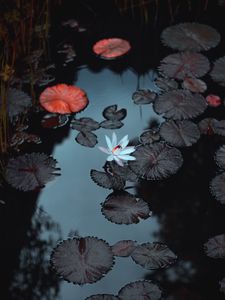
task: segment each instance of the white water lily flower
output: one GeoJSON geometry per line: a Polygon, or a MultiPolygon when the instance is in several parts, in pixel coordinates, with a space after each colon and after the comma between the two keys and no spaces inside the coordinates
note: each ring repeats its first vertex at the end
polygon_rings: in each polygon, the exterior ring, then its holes
{"type": "Polygon", "coordinates": [[[107,145],[108,148],[102,147],[98,147],[101,151],[109,155],[107,158],[107,161],[110,161],[115,160],[118,165],[123,166],[123,160],[127,161],[136,159],[134,156],[128,155],[135,151],[135,147],[133,146],[127,146],[129,142],[128,135],[124,136],[118,143],[117,141],[117,137],[115,133],[113,132],[112,136],[112,140],[107,136],[105,136],[106,141],[107,145]]]}

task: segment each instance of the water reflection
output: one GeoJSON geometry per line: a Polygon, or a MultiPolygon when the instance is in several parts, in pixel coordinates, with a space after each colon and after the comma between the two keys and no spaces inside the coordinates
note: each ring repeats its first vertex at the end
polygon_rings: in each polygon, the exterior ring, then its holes
{"type": "Polygon", "coordinates": [[[39,209],[33,216],[31,226],[27,232],[25,244],[20,253],[19,258],[19,266],[15,269],[10,289],[10,297],[15,300],[30,299],[34,300],[39,299],[47,300],[56,299],[59,293],[59,281],[57,277],[50,268],[49,263],[49,258],[51,251],[55,244],[61,237],[61,233],[59,225],[50,218],[48,214],[39,209]]]}
{"type": "MultiPolygon", "coordinates": [[[[54,158],[58,161],[62,172],[62,176],[56,179],[55,184],[46,186],[39,198],[39,203],[62,228],[63,238],[67,238],[70,231],[78,231],[81,236],[94,236],[104,239],[111,245],[120,240],[127,239],[135,240],[139,243],[154,241],[153,234],[158,230],[158,224],[157,220],[154,216],[147,220],[141,220],[139,224],[125,225],[120,225],[114,224],[106,220],[102,214],[100,203],[104,201],[110,192],[98,186],[90,179],[90,170],[95,169],[100,170],[105,163],[105,155],[96,148],[89,148],[83,147],[75,142],[76,131],[71,130],[68,138],[61,144],[56,146],[53,153],[54,158]]],[[[109,70],[105,69],[100,72],[93,72],[87,69],[83,69],[78,73],[76,85],[80,87],[86,91],[90,101],[89,105],[84,112],[78,116],[83,117],[87,116],[99,122],[103,119],[102,112],[104,108],[110,105],[117,104],[118,109],[123,108],[127,109],[127,117],[125,118],[123,127],[115,131],[119,139],[128,134],[131,140],[136,139],[144,129],[148,128],[152,119],[161,120],[153,111],[151,105],[143,106],[141,117],[139,107],[132,102],[132,94],[136,90],[138,82],[138,78],[135,73],[130,70],[126,71],[120,76],[109,70]]],[[[136,265],[128,258],[116,258],[115,265],[112,270],[104,278],[93,285],[86,285],[81,287],[62,282],[60,292],[62,299],[83,299],[90,295],[104,292],[116,294],[121,287],[131,281],[137,280],[144,277],[147,272],[141,267],[136,265]]],[[[139,87],[151,89],[155,88],[152,82],[152,74],[150,73],[145,76],[139,78],[139,87]]],[[[113,130],[99,129],[96,133],[98,137],[98,145],[105,145],[105,134],[111,136],[113,130]]],[[[133,193],[136,190],[128,190],[133,193]]]]}

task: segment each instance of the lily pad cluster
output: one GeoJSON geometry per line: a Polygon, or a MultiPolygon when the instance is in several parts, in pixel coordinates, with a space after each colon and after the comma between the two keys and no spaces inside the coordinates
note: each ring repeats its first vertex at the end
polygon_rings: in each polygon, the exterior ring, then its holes
{"type": "Polygon", "coordinates": [[[131,257],[134,262],[139,265],[148,270],[166,268],[176,261],[177,257],[165,244],[159,243],[146,243],[139,245],[134,241],[130,240],[123,240],[118,242],[111,246],[105,241],[96,237],[86,236],[88,237],[78,237],[70,238],[59,243],[53,250],[51,256],[51,263],[53,268],[57,274],[67,281],[76,284],[81,285],[89,283],[93,283],[99,280],[103,277],[113,268],[115,261],[115,256],[124,257],[131,257]]]}

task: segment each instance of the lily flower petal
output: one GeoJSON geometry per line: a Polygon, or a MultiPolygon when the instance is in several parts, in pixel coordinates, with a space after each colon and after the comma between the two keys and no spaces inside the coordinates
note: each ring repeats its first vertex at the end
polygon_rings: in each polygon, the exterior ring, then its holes
{"type": "Polygon", "coordinates": [[[99,146],[98,148],[100,148],[98,149],[107,154],[111,154],[111,150],[110,152],[107,148],[99,146]]]}
{"type": "Polygon", "coordinates": [[[123,150],[126,146],[127,146],[129,142],[128,135],[127,135],[121,139],[118,144],[122,147],[123,150]]]}
{"type": "Polygon", "coordinates": [[[127,155],[118,155],[117,157],[124,160],[135,160],[137,159],[133,156],[127,155]]]}
{"type": "Polygon", "coordinates": [[[114,156],[114,160],[118,163],[117,164],[123,167],[124,165],[122,161],[118,156],[114,156]]]}
{"type": "Polygon", "coordinates": [[[135,147],[131,146],[130,147],[126,147],[126,148],[120,151],[120,155],[129,154],[135,151],[135,147]]]}
{"type": "Polygon", "coordinates": [[[113,155],[109,155],[111,156],[108,156],[106,160],[109,161],[111,161],[115,159],[115,156],[113,155]]]}
{"type": "Polygon", "coordinates": [[[113,146],[110,139],[106,134],[105,136],[106,142],[109,150],[110,150],[114,147],[113,146]]]}
{"type": "Polygon", "coordinates": [[[112,134],[112,147],[114,148],[117,144],[117,137],[114,131],[112,134]]]}

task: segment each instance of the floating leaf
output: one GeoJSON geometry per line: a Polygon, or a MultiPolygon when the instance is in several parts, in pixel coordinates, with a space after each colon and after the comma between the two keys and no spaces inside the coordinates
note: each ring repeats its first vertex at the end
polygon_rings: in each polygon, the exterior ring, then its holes
{"type": "Polygon", "coordinates": [[[220,58],[219,58],[214,64],[213,68],[210,74],[213,80],[222,86],[225,86],[225,56],[224,56],[220,58]]]}
{"type": "Polygon", "coordinates": [[[224,145],[220,147],[219,150],[218,149],[215,155],[215,159],[217,163],[220,168],[225,169],[225,145],[224,145]]]}
{"type": "Polygon", "coordinates": [[[199,122],[198,126],[202,134],[209,134],[207,135],[217,134],[222,136],[225,137],[225,120],[221,120],[219,121],[213,118],[206,118],[199,122]]]}
{"type": "Polygon", "coordinates": [[[216,107],[220,106],[222,104],[222,100],[219,96],[211,94],[206,97],[206,102],[207,102],[209,106],[216,107]]]}
{"type": "Polygon", "coordinates": [[[200,132],[197,125],[190,121],[186,120],[180,121],[176,121],[170,120],[163,123],[162,124],[160,130],[160,134],[163,139],[170,144],[174,146],[181,147],[188,147],[192,145],[197,142],[200,137],[200,132]]]}
{"type": "Polygon", "coordinates": [[[85,299],[86,300],[118,300],[120,299],[116,296],[108,294],[95,294],[97,295],[93,295],[85,299]]]}
{"type": "Polygon", "coordinates": [[[93,52],[97,55],[101,57],[100,58],[109,60],[114,59],[115,59],[126,54],[131,48],[131,46],[129,42],[123,39],[119,38],[109,38],[107,39],[103,39],[94,44],[93,48],[93,52]]]}
{"type": "Polygon", "coordinates": [[[148,299],[153,300],[157,300],[161,299],[162,292],[161,291],[158,286],[154,284],[150,281],[144,280],[140,280],[142,281],[138,281],[130,283],[121,288],[121,289],[118,293],[119,299],[122,300],[144,300],[148,299]]]}
{"type": "Polygon", "coordinates": [[[124,181],[137,182],[138,182],[139,179],[137,175],[132,171],[128,165],[124,165],[123,167],[118,165],[115,161],[110,161],[108,165],[108,172],[113,174],[114,175],[120,176],[124,181]]]}
{"type": "Polygon", "coordinates": [[[131,255],[132,258],[136,263],[149,270],[153,269],[164,268],[172,264],[176,261],[177,257],[165,244],[159,243],[143,243],[145,244],[138,245],[134,250],[131,255]]]}
{"type": "Polygon", "coordinates": [[[92,169],[90,173],[90,175],[93,181],[98,185],[104,188],[111,189],[120,190],[124,188],[125,183],[123,179],[121,177],[114,174],[112,175],[108,173],[102,172],[95,170],[92,169]]]}
{"type": "Polygon", "coordinates": [[[117,105],[113,105],[106,107],[103,111],[103,113],[102,113],[105,119],[113,121],[119,121],[123,120],[126,116],[127,114],[127,110],[123,108],[124,109],[117,110],[117,105]]]}
{"type": "MultiPolygon", "coordinates": [[[[13,88],[9,88],[8,92],[6,96],[6,107],[7,111],[10,121],[11,121],[22,113],[26,112],[26,111],[32,104],[32,100],[27,94],[20,90],[13,88]]],[[[1,98],[0,101],[0,108],[1,108],[3,104],[1,98]]]]}
{"type": "Polygon", "coordinates": [[[126,224],[139,223],[140,219],[146,219],[152,215],[150,211],[147,203],[141,199],[139,199],[125,191],[122,191],[118,193],[111,193],[106,199],[104,203],[102,203],[102,212],[105,217],[110,221],[117,224],[126,224]]]}
{"type": "Polygon", "coordinates": [[[204,248],[206,255],[212,258],[225,258],[225,234],[221,234],[221,235],[214,236],[214,237],[209,239],[204,245],[204,248]]]}
{"type": "Polygon", "coordinates": [[[119,241],[111,247],[112,251],[115,256],[123,257],[127,257],[131,255],[131,254],[134,250],[136,246],[136,241],[130,240],[122,240],[120,241],[119,241]]]}
{"type": "Polygon", "coordinates": [[[44,187],[46,183],[54,179],[57,175],[61,175],[55,172],[60,169],[56,167],[57,161],[53,158],[43,153],[33,153],[27,154],[28,153],[14,158],[9,159],[8,163],[6,167],[5,178],[7,182],[17,189],[25,191],[31,191],[38,188],[44,187]]]}
{"type": "Polygon", "coordinates": [[[220,288],[220,292],[221,292],[225,294],[225,278],[224,278],[219,282],[220,288]]]}
{"type": "Polygon", "coordinates": [[[218,201],[222,204],[225,204],[225,172],[222,173],[214,177],[211,182],[210,186],[212,194],[213,194],[217,201],[218,201]]]}
{"type": "Polygon", "coordinates": [[[196,78],[186,77],[185,77],[183,82],[182,85],[183,88],[195,93],[203,93],[207,90],[207,86],[205,82],[201,80],[196,78]]]}
{"type": "Polygon", "coordinates": [[[169,91],[163,94],[158,96],[155,102],[153,107],[157,114],[164,114],[164,118],[171,118],[177,120],[193,118],[203,113],[207,107],[206,101],[202,95],[198,94],[193,94],[186,90],[175,90],[169,91]]]}
{"type": "Polygon", "coordinates": [[[68,116],[67,115],[63,115],[57,114],[51,113],[53,114],[47,114],[42,118],[41,123],[42,127],[45,128],[49,128],[54,129],[66,125],[69,120],[68,116]]]}
{"type": "Polygon", "coordinates": [[[156,93],[149,91],[151,90],[145,89],[140,89],[133,93],[132,98],[135,104],[139,105],[148,104],[152,103],[155,99],[156,97],[156,93]]]}
{"type": "Polygon", "coordinates": [[[71,122],[71,128],[76,130],[79,131],[93,131],[99,129],[100,127],[99,123],[91,118],[87,118],[85,117],[83,118],[77,119],[73,119],[71,122]]]}
{"type": "Polygon", "coordinates": [[[168,78],[163,77],[159,77],[155,80],[155,84],[163,91],[166,91],[176,89],[178,89],[178,84],[176,80],[168,78]]]}
{"type": "Polygon", "coordinates": [[[97,136],[93,133],[88,131],[83,131],[79,132],[79,133],[75,139],[79,144],[84,146],[87,147],[91,147],[91,148],[95,146],[98,142],[97,140],[97,136]]]}
{"type": "Polygon", "coordinates": [[[124,124],[120,121],[112,120],[104,120],[106,121],[102,121],[100,124],[101,127],[107,129],[117,129],[121,128],[124,124]]]}
{"type": "Polygon", "coordinates": [[[159,141],[160,137],[159,130],[158,128],[154,129],[150,129],[145,131],[141,134],[139,139],[140,141],[143,145],[147,144],[151,144],[151,143],[159,141]]]}
{"type": "Polygon", "coordinates": [[[114,263],[113,255],[110,246],[104,241],[95,237],[87,237],[83,238],[78,238],[68,239],[63,241],[56,246],[51,255],[51,259],[52,265],[55,270],[59,276],[63,277],[64,280],[71,282],[82,285],[88,283],[93,283],[99,280],[106,274],[110,271],[114,263]]]}
{"type": "Polygon", "coordinates": [[[181,80],[185,79],[187,77],[201,77],[205,75],[209,70],[210,68],[210,64],[208,58],[203,55],[198,53],[190,52],[182,52],[184,53],[179,53],[171,54],[166,57],[160,62],[159,71],[162,75],[168,77],[181,80]]]}
{"type": "Polygon", "coordinates": [[[68,114],[72,113],[79,112],[85,109],[89,102],[85,92],[81,89],[78,87],[70,85],[62,84],[57,84],[57,85],[50,87],[48,87],[41,93],[40,98],[40,104],[48,111],[53,113],[68,114]]]}
{"type": "Polygon", "coordinates": [[[161,39],[164,44],[169,47],[173,49],[177,49],[181,51],[187,50],[194,51],[205,51],[217,46],[220,41],[220,34],[212,27],[204,24],[194,23],[181,23],[169,27],[164,30],[161,35],[161,39]]]}
{"type": "Polygon", "coordinates": [[[161,179],[166,178],[176,173],[183,163],[183,159],[181,154],[179,150],[175,148],[171,147],[164,143],[156,143],[148,145],[143,146],[139,146],[132,154],[137,159],[129,162],[130,168],[140,177],[148,180],[161,179]]]}

